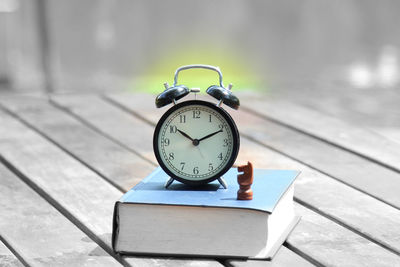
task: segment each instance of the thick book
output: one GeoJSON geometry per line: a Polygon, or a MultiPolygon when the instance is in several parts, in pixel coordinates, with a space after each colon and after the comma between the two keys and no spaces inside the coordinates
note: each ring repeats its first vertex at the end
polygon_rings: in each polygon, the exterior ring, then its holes
{"type": "Polygon", "coordinates": [[[288,170],[272,170],[254,169],[253,193],[253,200],[237,200],[237,192],[239,188],[237,181],[237,169],[232,168],[223,176],[228,186],[225,190],[217,181],[200,187],[191,187],[175,181],[167,190],[164,186],[169,177],[160,167],[125,194],[116,202],[114,211],[112,243],[114,251],[121,254],[207,257],[220,258],[240,258],[271,259],[276,252],[299,221],[299,217],[295,215],[293,201],[294,181],[300,172],[288,170]]]}

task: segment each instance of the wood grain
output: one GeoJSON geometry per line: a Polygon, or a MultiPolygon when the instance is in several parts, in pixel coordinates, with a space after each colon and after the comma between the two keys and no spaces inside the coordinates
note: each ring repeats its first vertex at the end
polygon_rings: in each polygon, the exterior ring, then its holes
{"type": "Polygon", "coordinates": [[[153,171],[155,165],[133,153],[123,146],[119,145],[83,124],[72,116],[62,110],[51,105],[45,98],[37,97],[14,97],[2,102],[5,107],[41,133],[92,169],[118,188],[123,191],[132,187],[144,177],[153,171]]]}
{"type": "Polygon", "coordinates": [[[255,168],[282,169],[289,169],[300,170],[301,174],[298,178],[295,185],[295,197],[297,201],[303,204],[348,227],[372,241],[380,244],[394,252],[400,253],[400,240],[395,237],[400,230],[400,211],[378,200],[348,186],[319,172],[268,149],[260,147],[259,144],[243,138],[241,140],[241,148],[238,159],[240,163],[252,157],[255,168]]]}
{"type": "Polygon", "coordinates": [[[12,267],[10,266],[17,267],[22,267],[23,265],[11,251],[0,241],[0,266],[7,267],[12,267]]]}
{"type": "Polygon", "coordinates": [[[320,171],[377,198],[398,208],[400,207],[400,195],[396,192],[400,192],[400,174],[395,171],[391,170],[357,155],[330,144],[293,130],[279,125],[247,112],[242,112],[240,115],[247,125],[240,128],[242,134],[269,147],[302,163],[320,171]]]}
{"type": "MultiPolygon", "coordinates": [[[[59,210],[82,229],[109,253],[113,254],[111,247],[111,237],[112,215],[114,202],[120,198],[122,193],[95,173],[35,132],[4,112],[0,111],[0,124],[4,126],[0,128],[0,148],[2,155],[10,165],[17,167],[19,171],[33,187],[59,210]]],[[[210,266],[220,266],[217,261],[200,261],[194,264],[192,260],[170,260],[159,258],[130,257],[121,260],[127,264],[134,266],[148,266],[161,265],[188,266],[199,264],[210,266]]]]}
{"type": "MultiPolygon", "coordinates": [[[[326,142],[295,130],[244,111],[240,115],[248,124],[240,129],[243,134],[267,146],[299,161],[348,184],[385,202],[398,208],[400,208],[400,175],[398,172],[341,148],[330,144],[326,142]]],[[[253,105],[253,101],[249,101],[248,105],[253,105]]],[[[375,146],[373,139],[370,146],[375,146]]],[[[346,133],[346,128],[341,130],[346,133]]]]}
{"type": "Polygon", "coordinates": [[[242,133],[248,137],[284,154],[302,163],[322,172],[355,188],[379,199],[395,207],[400,208],[400,197],[398,193],[400,189],[400,174],[349,152],[312,138],[305,135],[295,133],[288,129],[266,122],[247,113],[243,121],[249,122],[246,127],[242,127],[242,133]]]}
{"type": "Polygon", "coordinates": [[[0,205],[2,212],[0,219],[0,234],[23,259],[29,266],[41,266],[45,265],[50,266],[80,266],[84,265],[89,266],[122,266],[115,259],[108,254],[70,221],[61,214],[52,206],[0,163],[0,205]]]}
{"type": "Polygon", "coordinates": [[[282,246],[274,257],[272,261],[261,261],[251,260],[253,261],[245,260],[247,261],[241,260],[227,260],[228,265],[236,267],[285,267],[289,266],[304,267],[309,267],[314,266],[313,264],[298,255],[294,253],[286,247],[282,246]]]}
{"type": "MultiPolygon", "coordinates": [[[[238,161],[239,165],[248,160],[253,161],[255,167],[262,168],[285,169],[292,169],[301,170],[302,172],[296,183],[295,191],[295,195],[298,200],[314,209],[318,210],[327,216],[354,230],[368,239],[383,245],[393,251],[400,252],[400,246],[399,240],[395,238],[388,238],[388,236],[396,236],[400,229],[397,222],[400,220],[400,214],[398,210],[380,201],[331,178],[307,166],[251,141],[246,138],[241,138],[241,148],[239,154],[238,161]],[[368,219],[368,223],[364,222],[368,219]]],[[[155,123],[156,113],[161,113],[162,111],[153,111],[151,106],[146,108],[135,94],[130,97],[126,94],[114,94],[106,96],[112,101],[117,102],[126,108],[133,109],[133,114],[140,112],[144,116],[150,114],[147,118],[155,123]]],[[[237,123],[240,129],[249,127],[254,127],[252,124],[255,116],[245,116],[239,115],[240,110],[235,115],[237,123]]],[[[384,249],[379,249],[383,254],[387,254],[384,249]]],[[[360,243],[356,239],[354,243],[360,243]]]]}
{"type": "Polygon", "coordinates": [[[117,107],[110,105],[105,105],[103,100],[94,95],[88,95],[84,96],[80,95],[70,95],[68,96],[53,97],[53,102],[63,107],[73,114],[85,115],[80,117],[90,118],[90,120],[85,120],[86,124],[94,128],[99,132],[115,141],[116,142],[128,148],[132,151],[153,162],[155,161],[155,158],[152,147],[152,142],[143,142],[143,140],[147,140],[147,134],[151,132],[152,136],[152,126],[151,126],[139,119],[126,113],[121,113],[117,107]]]}
{"type": "Polygon", "coordinates": [[[393,168],[400,172],[400,144],[392,141],[379,134],[367,129],[352,126],[342,121],[306,107],[301,106],[291,101],[280,99],[273,99],[267,96],[262,97],[262,101],[259,97],[242,97],[242,102],[247,109],[266,118],[288,126],[310,135],[321,139],[364,156],[382,164],[393,168]]]}
{"type": "Polygon", "coordinates": [[[287,241],[290,245],[294,245],[301,248],[303,253],[312,254],[317,259],[325,265],[334,266],[393,266],[400,265],[400,257],[391,253],[382,253],[382,248],[376,244],[371,242],[367,242],[364,238],[345,228],[337,225],[336,223],[300,205],[296,205],[296,210],[303,218],[289,237],[287,241]],[[312,228],[312,236],[307,232],[312,228]]]}

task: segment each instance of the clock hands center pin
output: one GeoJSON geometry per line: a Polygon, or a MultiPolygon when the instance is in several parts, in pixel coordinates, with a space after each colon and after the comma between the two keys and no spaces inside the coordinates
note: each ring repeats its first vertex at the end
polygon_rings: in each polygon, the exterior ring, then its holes
{"type": "Polygon", "coordinates": [[[198,139],[194,139],[191,137],[186,133],[178,129],[176,130],[183,135],[185,137],[192,141],[192,143],[194,146],[198,146],[199,142],[199,141],[198,139]]]}
{"type": "Polygon", "coordinates": [[[191,140],[192,141],[194,141],[194,139],[189,136],[189,135],[182,131],[178,129],[176,130],[183,135],[185,137],[191,140]]]}

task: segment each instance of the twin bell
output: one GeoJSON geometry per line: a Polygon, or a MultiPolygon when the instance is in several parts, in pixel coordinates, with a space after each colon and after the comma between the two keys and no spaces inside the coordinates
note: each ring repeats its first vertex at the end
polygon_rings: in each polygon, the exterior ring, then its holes
{"type": "Polygon", "coordinates": [[[207,69],[215,71],[219,74],[219,85],[211,85],[206,91],[209,95],[213,97],[219,101],[217,105],[221,107],[222,103],[234,109],[238,109],[240,105],[239,99],[231,92],[232,84],[229,84],[227,89],[224,87],[222,79],[222,74],[219,68],[214,66],[206,65],[186,65],[188,66],[183,66],[177,69],[175,73],[173,86],[169,87],[168,83],[164,83],[165,90],[156,97],[155,103],[157,108],[160,108],[169,104],[172,103],[176,104],[176,101],[182,98],[187,95],[191,92],[196,93],[200,91],[199,89],[190,89],[184,85],[178,85],[178,76],[179,72],[183,70],[199,68],[203,69],[207,69]]]}

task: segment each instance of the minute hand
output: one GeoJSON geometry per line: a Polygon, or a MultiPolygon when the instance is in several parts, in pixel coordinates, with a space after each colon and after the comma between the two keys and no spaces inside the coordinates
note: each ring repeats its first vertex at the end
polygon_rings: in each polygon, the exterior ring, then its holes
{"type": "Polygon", "coordinates": [[[221,129],[208,135],[203,137],[198,140],[199,142],[213,136],[214,135],[219,134],[217,133],[224,131],[221,129]]]}

